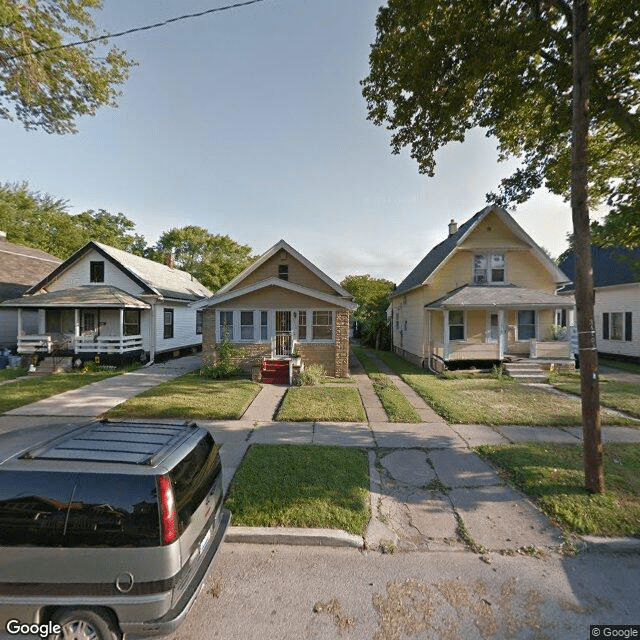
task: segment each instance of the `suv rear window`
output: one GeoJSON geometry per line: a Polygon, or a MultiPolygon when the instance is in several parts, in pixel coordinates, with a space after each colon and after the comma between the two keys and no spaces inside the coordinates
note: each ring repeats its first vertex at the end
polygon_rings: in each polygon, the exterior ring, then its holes
{"type": "Polygon", "coordinates": [[[159,545],[159,519],[154,477],[117,474],[88,474],[45,472],[0,471],[0,546],[95,547],[143,547],[159,545]]]}
{"type": "Polygon", "coordinates": [[[221,464],[218,451],[219,447],[215,444],[211,435],[207,433],[187,456],[173,468],[169,475],[172,481],[180,534],[184,531],[189,524],[191,517],[211,490],[217,477],[221,471],[221,464]]]}

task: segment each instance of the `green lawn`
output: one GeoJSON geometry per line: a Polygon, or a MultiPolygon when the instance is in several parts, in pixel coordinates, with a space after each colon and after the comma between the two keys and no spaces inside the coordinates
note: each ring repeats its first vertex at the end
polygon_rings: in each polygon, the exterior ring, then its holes
{"type": "Polygon", "coordinates": [[[260,389],[259,385],[245,379],[216,380],[201,376],[197,372],[187,374],[171,380],[130,399],[107,412],[106,417],[140,417],[211,419],[239,419],[260,389]]]}
{"type": "Polygon", "coordinates": [[[583,452],[582,445],[532,444],[498,446],[483,446],[476,448],[479,453],[488,457],[510,481],[533,498],[541,509],[569,533],[605,536],[640,536],[640,443],[629,444],[611,443],[604,446],[605,473],[607,492],[603,494],[591,494],[584,489],[583,452]]]}
{"type": "Polygon", "coordinates": [[[353,347],[352,349],[368,375],[371,378],[374,390],[380,400],[390,422],[399,423],[417,423],[421,422],[420,417],[415,410],[410,404],[404,395],[380,369],[361,347],[353,347]]]}
{"type": "Polygon", "coordinates": [[[604,358],[599,358],[599,363],[600,365],[634,373],[640,374],[640,364],[631,363],[631,362],[611,360],[604,358]]]}
{"type": "MultiPolygon", "coordinates": [[[[601,405],[615,409],[636,417],[640,418],[640,384],[623,382],[607,379],[603,377],[600,383],[600,399],[601,405]]],[[[570,376],[559,375],[554,385],[559,390],[577,395],[580,395],[580,385],[579,376],[574,375],[570,376]]]]}
{"type": "Polygon", "coordinates": [[[13,381],[9,384],[2,385],[0,393],[0,413],[44,399],[66,391],[72,390],[103,379],[121,374],[126,370],[104,370],[106,371],[62,373],[40,376],[27,377],[13,381]]]}
{"type": "MultiPolygon", "coordinates": [[[[467,424],[556,426],[581,425],[581,410],[579,398],[552,395],[543,389],[521,384],[507,378],[451,376],[438,377],[423,371],[389,352],[378,352],[379,356],[393,369],[440,415],[451,424],[467,424]]],[[[613,425],[639,425],[636,421],[619,416],[603,409],[602,423],[613,425]]]]}
{"type": "Polygon", "coordinates": [[[366,422],[366,416],[358,390],[350,387],[294,387],[287,391],[281,406],[276,416],[276,420],[305,422],[310,421],[327,421],[366,422]]]}
{"type": "Polygon", "coordinates": [[[233,514],[234,524],[248,526],[280,526],[342,529],[361,536],[370,518],[368,506],[369,474],[367,453],[360,449],[312,445],[252,445],[234,477],[226,503],[233,514]]]}
{"type": "Polygon", "coordinates": [[[0,370],[0,382],[3,381],[12,380],[18,377],[24,376],[26,373],[26,369],[22,367],[7,367],[0,370]]]}

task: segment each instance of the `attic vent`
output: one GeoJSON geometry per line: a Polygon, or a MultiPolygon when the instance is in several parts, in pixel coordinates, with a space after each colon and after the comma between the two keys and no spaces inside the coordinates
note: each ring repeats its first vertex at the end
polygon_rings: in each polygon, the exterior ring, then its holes
{"type": "Polygon", "coordinates": [[[280,259],[282,260],[286,260],[288,259],[288,255],[286,251],[283,249],[280,254],[280,259]]]}

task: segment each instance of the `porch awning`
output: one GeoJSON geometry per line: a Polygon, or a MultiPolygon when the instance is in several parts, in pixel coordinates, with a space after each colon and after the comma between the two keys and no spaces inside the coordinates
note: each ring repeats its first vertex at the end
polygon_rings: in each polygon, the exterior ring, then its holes
{"type": "Polygon", "coordinates": [[[80,286],[41,294],[27,295],[0,303],[0,306],[10,307],[31,308],[74,308],[78,307],[89,308],[122,308],[149,309],[150,305],[122,290],[112,286],[96,285],[98,286],[80,286]]]}
{"type": "Polygon", "coordinates": [[[559,296],[541,291],[524,288],[513,285],[466,285],[448,293],[447,295],[425,305],[426,309],[496,309],[500,308],[509,309],[572,308],[575,304],[573,296],[559,296]]]}

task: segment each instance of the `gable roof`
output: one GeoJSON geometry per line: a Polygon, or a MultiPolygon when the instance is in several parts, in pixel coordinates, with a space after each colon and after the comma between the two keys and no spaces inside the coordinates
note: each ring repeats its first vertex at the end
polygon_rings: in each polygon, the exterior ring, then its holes
{"type": "MultiPolygon", "coordinates": [[[[640,247],[633,249],[618,247],[605,248],[592,245],[591,252],[593,275],[593,284],[594,288],[624,284],[640,283],[640,247]]],[[[562,291],[572,291],[576,288],[572,285],[575,280],[575,254],[571,253],[561,261],[560,268],[565,272],[573,283],[567,287],[562,291]]]]}
{"type": "Polygon", "coordinates": [[[228,301],[268,287],[277,287],[313,298],[329,304],[352,310],[356,309],[358,305],[354,302],[343,297],[334,296],[323,292],[275,277],[273,277],[236,289],[224,292],[220,291],[210,298],[191,304],[197,308],[202,308],[210,306],[215,306],[228,301]]]}
{"type": "Polygon", "coordinates": [[[216,292],[216,296],[227,292],[238,284],[278,252],[279,250],[283,249],[297,260],[335,291],[338,296],[351,300],[353,296],[327,275],[282,239],[263,254],[245,270],[216,292]]]}
{"type": "Polygon", "coordinates": [[[7,241],[5,235],[0,235],[0,262],[2,266],[0,274],[0,301],[18,297],[58,266],[62,261],[50,254],[35,248],[18,245],[7,241]]]}
{"type": "Polygon", "coordinates": [[[130,253],[95,241],[91,241],[77,251],[46,277],[28,291],[29,294],[36,293],[53,281],[70,266],[81,259],[92,250],[99,253],[122,271],[142,288],[146,293],[173,299],[193,301],[212,295],[211,291],[204,286],[189,273],[130,253]]]}
{"type": "Polygon", "coordinates": [[[491,213],[495,213],[511,231],[529,246],[558,283],[563,283],[569,280],[547,255],[520,226],[506,210],[495,205],[489,205],[476,213],[468,220],[459,226],[456,232],[450,235],[443,241],[434,247],[405,278],[391,294],[390,298],[396,297],[424,284],[440,268],[481,222],[485,218],[491,213]]]}

